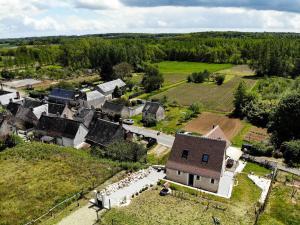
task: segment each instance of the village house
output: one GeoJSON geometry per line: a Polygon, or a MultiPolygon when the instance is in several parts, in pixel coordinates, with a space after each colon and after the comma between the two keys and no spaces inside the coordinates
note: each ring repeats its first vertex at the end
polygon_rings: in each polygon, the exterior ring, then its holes
{"type": "Polygon", "coordinates": [[[143,121],[150,117],[156,120],[157,121],[163,120],[165,117],[165,111],[163,107],[160,103],[156,102],[147,102],[144,107],[142,111],[142,117],[143,121]]]}
{"type": "Polygon", "coordinates": [[[48,103],[48,110],[47,115],[49,116],[60,117],[70,119],[74,118],[73,117],[74,113],[69,107],[67,104],[60,104],[52,103],[48,103]]]}
{"type": "Polygon", "coordinates": [[[188,134],[178,133],[175,138],[174,144],[173,144],[170,156],[166,165],[166,176],[169,180],[183,184],[213,192],[217,192],[218,190],[220,178],[222,177],[225,169],[225,160],[226,150],[230,145],[230,143],[218,125],[214,129],[204,136],[196,136],[188,134]]]}
{"type": "Polygon", "coordinates": [[[118,87],[122,89],[124,89],[126,85],[121,79],[117,79],[115,80],[100,84],[96,87],[97,90],[105,96],[106,96],[107,101],[108,100],[112,99],[112,95],[116,87],[118,87]]]}
{"type": "Polygon", "coordinates": [[[27,132],[31,130],[37,125],[38,121],[38,119],[36,115],[34,114],[33,109],[34,108],[26,108],[22,105],[18,103],[12,102],[11,102],[7,105],[6,109],[11,113],[13,117],[12,118],[14,129],[17,131],[25,131],[27,132]]]}
{"type": "Polygon", "coordinates": [[[82,123],[88,128],[90,125],[93,119],[95,114],[95,110],[93,109],[83,108],[79,108],[81,109],[78,109],[76,113],[74,115],[73,119],[76,121],[78,121],[82,123]]]}
{"type": "Polygon", "coordinates": [[[92,91],[84,93],[82,97],[79,101],[81,106],[82,106],[86,108],[101,108],[104,103],[106,99],[104,95],[98,91],[96,90],[94,91],[92,91]]]}
{"type": "Polygon", "coordinates": [[[77,121],[64,118],[58,117],[47,116],[43,114],[39,120],[38,124],[36,128],[36,137],[43,142],[54,143],[63,146],[75,147],[76,148],[83,143],[88,132],[88,130],[83,123],[77,121]]]}
{"type": "Polygon", "coordinates": [[[13,132],[13,128],[11,118],[11,116],[7,114],[9,113],[4,112],[0,113],[0,141],[5,141],[13,132]]]}
{"type": "Polygon", "coordinates": [[[48,96],[48,101],[53,103],[64,104],[76,104],[77,98],[80,96],[76,92],[72,90],[68,90],[59,88],[55,88],[54,87],[48,96]]]}
{"type": "Polygon", "coordinates": [[[23,103],[23,107],[26,108],[32,109],[33,112],[38,119],[40,118],[43,112],[49,113],[48,112],[48,104],[42,101],[27,97],[28,98],[25,98],[23,103]]]}
{"type": "Polygon", "coordinates": [[[11,102],[22,103],[23,99],[21,96],[19,92],[9,92],[2,90],[0,90],[0,104],[4,106],[8,105],[11,102]]]}
{"type": "Polygon", "coordinates": [[[92,125],[86,137],[86,142],[94,146],[105,147],[106,147],[111,143],[118,140],[124,140],[126,137],[126,131],[122,126],[121,124],[115,123],[105,120],[101,119],[97,119],[96,123],[92,125]]]}

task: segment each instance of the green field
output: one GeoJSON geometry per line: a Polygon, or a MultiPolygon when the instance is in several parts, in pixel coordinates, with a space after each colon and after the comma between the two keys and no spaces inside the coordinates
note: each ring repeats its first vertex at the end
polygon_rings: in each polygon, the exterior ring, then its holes
{"type": "Polygon", "coordinates": [[[93,158],[86,152],[71,148],[67,148],[39,143],[33,143],[20,144],[16,147],[0,153],[0,225],[10,225],[23,224],[38,217],[46,212],[53,206],[74,194],[98,184],[102,183],[121,169],[110,163],[100,161],[93,158]]]}
{"type": "Polygon", "coordinates": [[[210,72],[215,72],[221,70],[227,69],[232,67],[232,65],[230,64],[210,64],[206,63],[190,62],[167,61],[166,61],[165,61],[155,64],[163,74],[165,81],[165,85],[168,85],[176,83],[186,79],[188,75],[194,72],[201,72],[205,70],[207,70],[210,72]]]}
{"type": "MultiPolygon", "coordinates": [[[[172,196],[167,196],[163,197],[159,196],[159,192],[160,188],[147,191],[135,198],[133,200],[129,206],[113,209],[104,214],[99,224],[106,225],[111,225],[113,221],[113,225],[133,225],[137,224],[142,225],[172,225],[176,224],[207,225],[213,224],[212,216],[216,217],[220,220],[221,224],[228,225],[236,224],[239,225],[250,225],[254,224],[255,218],[255,207],[261,192],[259,188],[248,178],[246,173],[237,175],[237,186],[234,187],[231,199],[229,200],[205,194],[206,198],[210,199],[210,206],[207,210],[206,207],[208,202],[207,199],[195,196],[192,192],[188,192],[187,198],[183,199],[172,196]],[[226,212],[215,208],[216,205],[226,208],[226,212]]],[[[264,168],[258,166],[255,172],[266,172],[264,168]]]]}
{"type": "Polygon", "coordinates": [[[243,80],[246,82],[249,87],[253,87],[257,81],[255,79],[243,78],[239,76],[235,76],[234,78],[220,86],[210,83],[194,84],[196,83],[185,83],[161,93],[152,97],[155,98],[162,98],[165,94],[169,99],[176,100],[180,104],[184,106],[188,106],[195,102],[201,102],[204,106],[206,110],[216,111],[221,112],[229,112],[233,110],[233,100],[234,96],[233,95],[234,91],[240,82],[243,80]]]}
{"type": "MultiPolygon", "coordinates": [[[[275,184],[274,184],[265,210],[261,216],[260,216],[258,224],[261,225],[300,225],[300,197],[299,188],[292,187],[292,182],[286,182],[287,177],[292,177],[292,175],[280,171],[277,176],[275,184]],[[292,194],[296,189],[297,191],[294,197],[292,197],[292,194]]],[[[298,184],[300,183],[300,177],[295,176],[292,178],[296,179],[298,184]]]]}

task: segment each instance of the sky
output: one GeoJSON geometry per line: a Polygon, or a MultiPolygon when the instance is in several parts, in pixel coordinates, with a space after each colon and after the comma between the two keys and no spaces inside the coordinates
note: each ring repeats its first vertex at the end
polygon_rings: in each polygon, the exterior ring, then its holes
{"type": "Polygon", "coordinates": [[[300,0],[46,0],[0,0],[0,38],[64,35],[75,35],[105,33],[120,33],[124,32],[133,33],[180,33],[210,31],[254,31],[261,32],[265,31],[272,32],[300,32],[300,0]]]}

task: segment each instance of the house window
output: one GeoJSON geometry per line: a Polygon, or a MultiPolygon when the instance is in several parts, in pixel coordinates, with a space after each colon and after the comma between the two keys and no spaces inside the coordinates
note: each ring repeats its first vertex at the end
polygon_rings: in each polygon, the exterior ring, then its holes
{"type": "Polygon", "coordinates": [[[209,158],[209,155],[205,154],[203,154],[202,158],[202,162],[203,162],[207,163],[209,158]]]}
{"type": "Polygon", "coordinates": [[[182,155],[181,157],[187,159],[188,157],[189,151],[187,150],[183,150],[182,155]]]}
{"type": "Polygon", "coordinates": [[[201,176],[197,175],[196,178],[196,180],[201,180],[201,176]]]}
{"type": "Polygon", "coordinates": [[[178,170],[177,173],[177,175],[180,175],[181,173],[182,172],[178,170]]]}
{"type": "Polygon", "coordinates": [[[215,180],[213,179],[211,179],[211,183],[214,184],[215,180]]]}

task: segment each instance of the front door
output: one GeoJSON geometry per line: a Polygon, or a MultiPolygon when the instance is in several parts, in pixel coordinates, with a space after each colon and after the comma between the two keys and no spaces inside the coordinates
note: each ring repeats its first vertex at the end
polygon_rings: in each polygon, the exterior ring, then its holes
{"type": "Polygon", "coordinates": [[[189,186],[193,186],[194,184],[194,175],[193,174],[189,174],[188,184],[189,186]]]}

